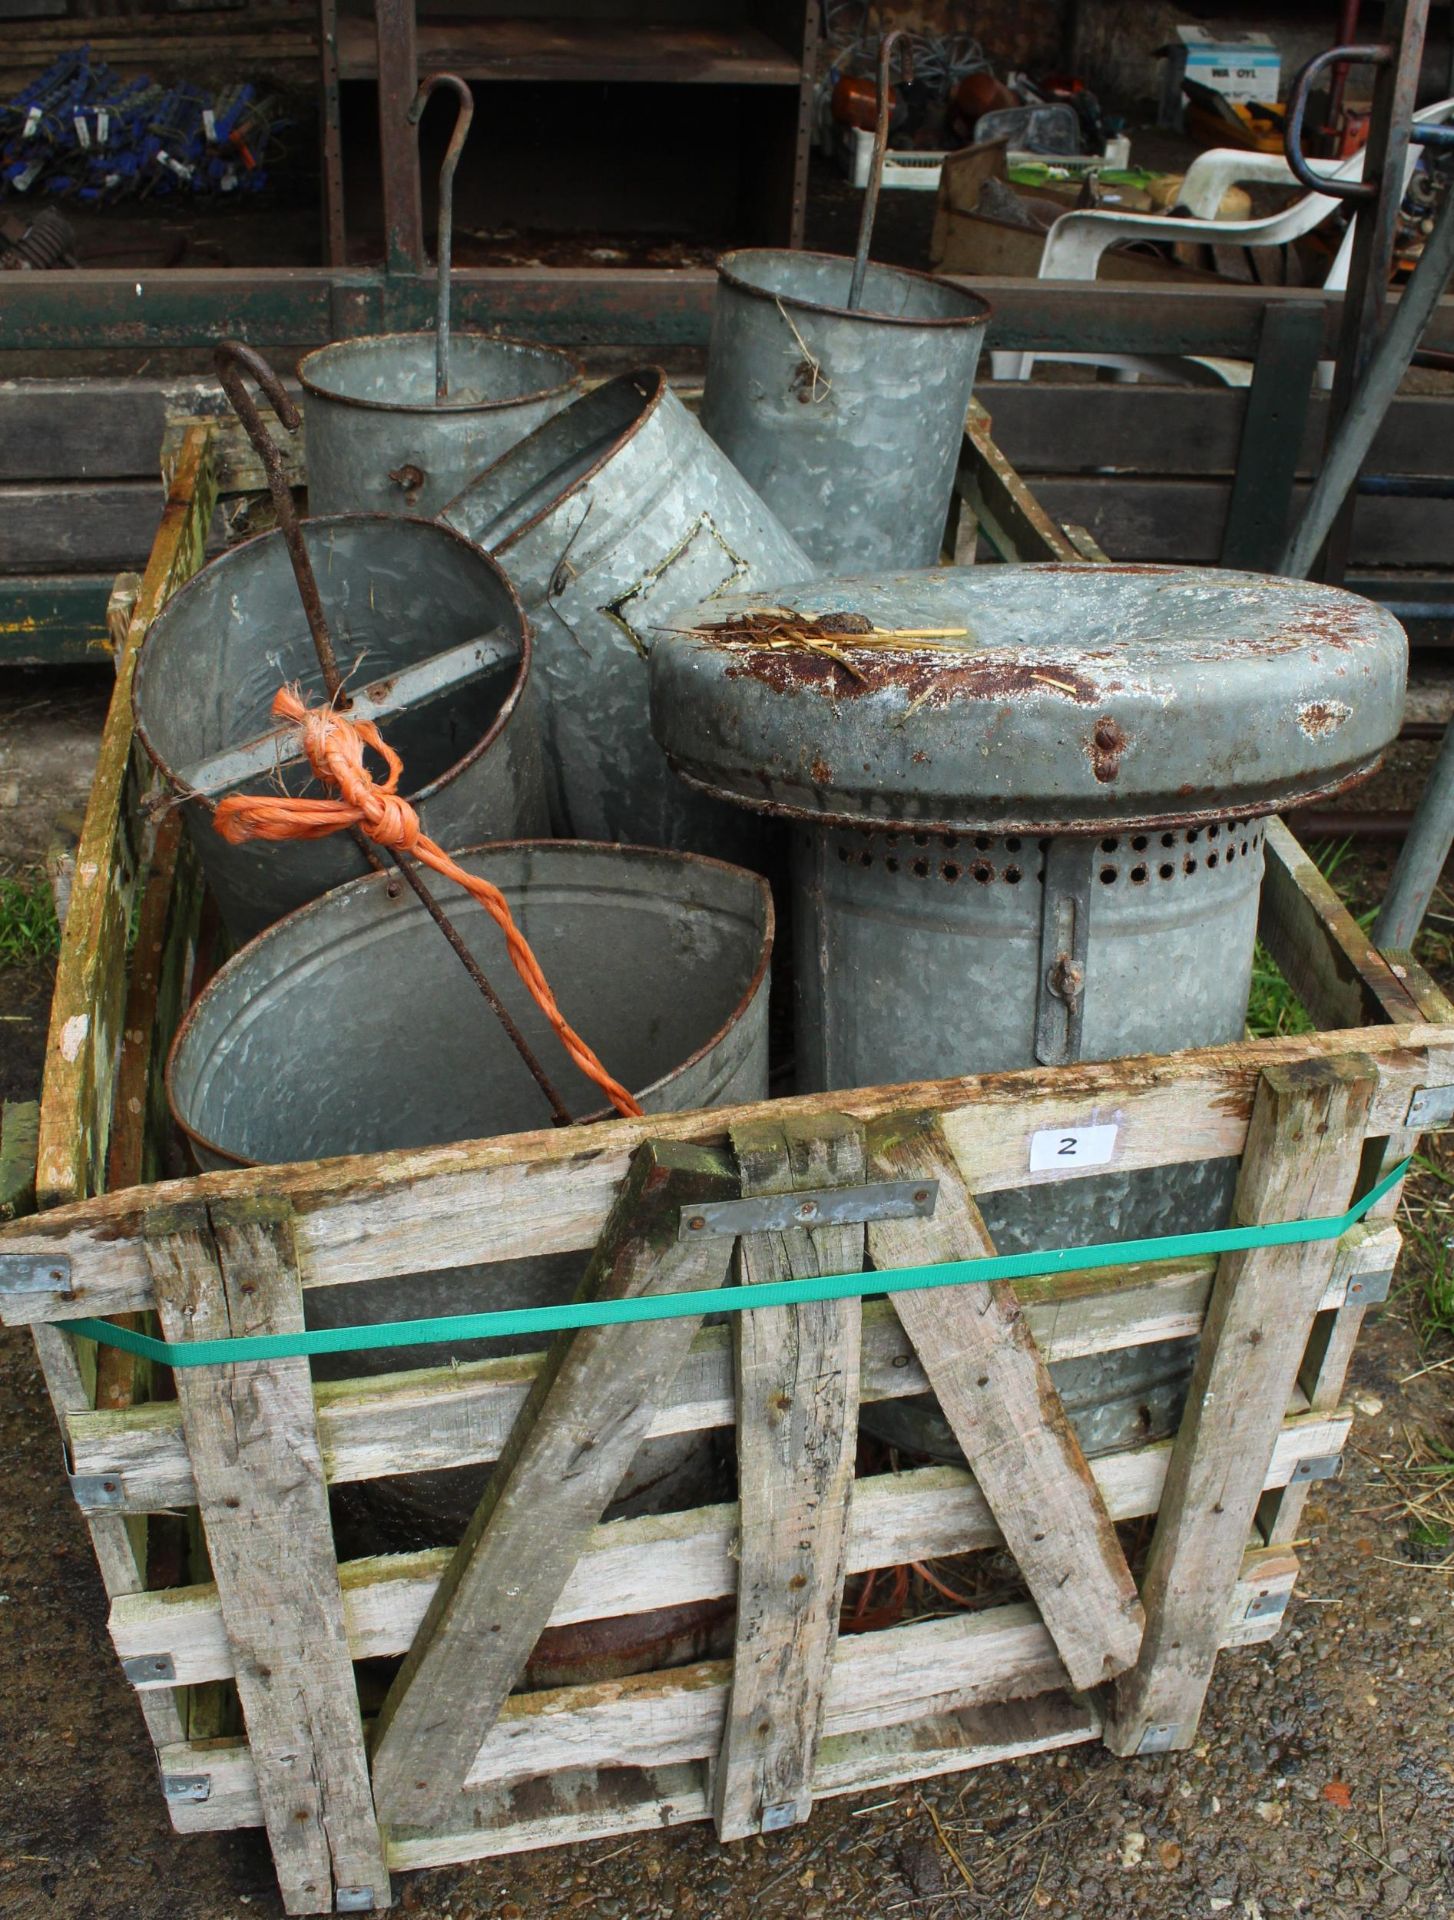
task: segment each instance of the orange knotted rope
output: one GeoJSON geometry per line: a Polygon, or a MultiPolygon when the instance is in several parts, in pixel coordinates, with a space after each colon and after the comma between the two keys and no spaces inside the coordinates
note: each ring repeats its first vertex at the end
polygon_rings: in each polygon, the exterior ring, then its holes
{"type": "Polygon", "coordinates": [[[339,794],[338,799],[311,799],[280,796],[231,795],[218,802],[212,824],[232,845],[255,839],[286,841],[320,838],[357,826],[376,844],[409,856],[460,886],[482,905],[503,932],[513,966],[577,1067],[603,1091],[619,1115],[639,1117],[643,1111],[628,1090],[609,1074],[594,1052],[566,1021],[533,952],[515,924],[504,895],[488,881],[465,871],[423,830],[416,811],[397,791],[403,764],[372,722],[352,719],[330,707],[307,707],[295,687],[282,687],[273,700],[273,716],[298,727],[300,745],[319,780],[339,794]],[[377,752],[389,770],[383,782],[376,782],[363,763],[366,746],[377,752]]]}

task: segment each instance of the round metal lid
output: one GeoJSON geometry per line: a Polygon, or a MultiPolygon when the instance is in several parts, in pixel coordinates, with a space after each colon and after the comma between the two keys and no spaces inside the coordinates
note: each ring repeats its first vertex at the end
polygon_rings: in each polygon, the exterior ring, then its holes
{"type": "Polygon", "coordinates": [[[436,336],[433,331],[352,337],[312,350],[300,360],[296,373],[306,393],[321,399],[370,410],[417,414],[460,413],[499,410],[563,395],[582,384],[584,369],[577,358],[565,350],[536,343],[467,332],[451,336],[451,391],[443,401],[436,397],[436,336]]]}
{"type": "Polygon", "coordinates": [[[1400,726],[1407,662],[1407,636],[1389,613],[1352,593],[1312,583],[1222,570],[1141,565],[1042,565],[957,568],[803,583],[771,597],[724,596],[674,620],[651,654],[652,727],[677,771],[694,784],[766,812],[833,821],[1050,832],[1191,822],[1231,811],[1264,812],[1340,790],[1370,773],[1400,726]]]}

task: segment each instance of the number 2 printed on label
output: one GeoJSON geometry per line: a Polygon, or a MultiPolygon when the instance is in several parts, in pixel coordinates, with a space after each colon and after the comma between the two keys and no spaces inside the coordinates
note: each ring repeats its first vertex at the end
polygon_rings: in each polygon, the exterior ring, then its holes
{"type": "Polygon", "coordinates": [[[1036,1172],[1109,1163],[1113,1157],[1119,1128],[1115,1123],[1039,1130],[1030,1137],[1030,1171],[1036,1172]]]}

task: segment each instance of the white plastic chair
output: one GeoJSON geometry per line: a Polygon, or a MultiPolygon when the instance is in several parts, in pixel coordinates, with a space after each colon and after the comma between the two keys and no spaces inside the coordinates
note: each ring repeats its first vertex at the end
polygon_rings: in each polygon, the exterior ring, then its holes
{"type": "MultiPolygon", "coordinates": [[[[1105,251],[1130,241],[1194,242],[1255,247],[1286,245],[1312,231],[1342,204],[1336,197],[1309,192],[1278,213],[1254,219],[1230,220],[1215,217],[1228,186],[1243,184],[1293,185],[1295,177],[1282,156],[1234,148],[1211,150],[1196,157],[1187,172],[1177,203],[1191,218],[1104,209],[1076,210],[1062,215],[1048,231],[1037,275],[1041,279],[1094,280],[1105,251]]],[[[992,352],[991,360],[995,380],[1026,380],[1037,358],[1112,367],[1118,378],[1136,379],[1144,372],[1177,378],[1192,384],[1246,384],[1250,378],[1250,363],[1160,356],[992,352]]],[[[1341,161],[1310,161],[1314,171],[1333,180],[1357,180],[1363,175],[1362,151],[1341,161]]],[[[1327,289],[1346,288],[1354,225],[1350,220],[1325,282],[1327,289]]],[[[1454,99],[1445,99],[1415,114],[1416,123],[1440,123],[1454,117],[1454,99]]],[[[1406,165],[1404,187],[1416,161],[1416,151],[1411,149],[1406,165]]],[[[1330,364],[1319,368],[1319,384],[1326,385],[1331,376],[1330,364]]]]}

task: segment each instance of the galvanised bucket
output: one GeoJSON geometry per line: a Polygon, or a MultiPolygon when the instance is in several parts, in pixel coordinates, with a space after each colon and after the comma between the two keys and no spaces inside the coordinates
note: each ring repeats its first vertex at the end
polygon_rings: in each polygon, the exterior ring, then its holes
{"type": "Polygon", "coordinates": [[[852,259],[804,252],[753,250],[728,253],[719,262],[701,423],[823,572],[929,567],[939,559],[972,387],[991,311],[985,302],[947,279],[869,264],[860,309],[849,310],[852,259]]]}
{"type": "MultiPolygon", "coordinates": [[[[1180,1050],[1241,1039],[1249,996],[1267,817],[1280,806],[1343,790],[1371,772],[1400,726],[1408,646],[1400,625],[1379,607],[1338,589],[1253,574],[1117,565],[973,568],[818,582],[776,596],[813,645],[753,644],[753,608],[740,597],[685,614],[652,658],[653,727],[677,769],[715,794],[792,819],[798,1089],[822,1090],[1180,1050]]],[[[1237,1171],[1228,1160],[1116,1173],[1113,1129],[1105,1173],[1063,1181],[1026,1159],[1027,1186],[984,1198],[985,1221],[1002,1253],[1222,1226],[1237,1171]]],[[[1190,1342],[1167,1351],[1162,1383],[1124,1355],[1094,1391],[1133,1423],[1146,1406],[1174,1416],[1191,1362],[1190,1342]]],[[[950,1444],[938,1412],[900,1401],[864,1416],[886,1439],[936,1453],[950,1444]]],[[[1124,1428],[1110,1413],[1086,1432],[1097,1445],[1124,1428]]]]}
{"type": "Polygon", "coordinates": [[[451,386],[447,399],[436,399],[436,335],[432,331],[356,338],[316,349],[301,360],[297,374],[306,394],[304,426],[310,514],[324,516],[353,510],[431,518],[482,469],[566,404],[579,392],[583,371],[575,357],[557,348],[475,334],[451,336],[451,386]]]}
{"type": "MultiPolygon", "coordinates": [[[[339,888],[273,927],[228,961],[197,1000],[176,1038],[166,1074],[172,1110],[204,1169],[419,1147],[528,1130],[550,1122],[543,1095],[419,904],[381,875],[339,888]]],[[[519,842],[477,848],[456,857],[500,887],[567,1016],[651,1114],[752,1101],[767,1095],[768,974],[774,926],[770,888],[755,874],[688,853],[565,842],[519,842]]],[[[309,1325],[330,1326],[561,1302],[573,1295],[585,1254],[469,1266],[306,1293],[309,1325]]],[[[444,906],[578,1118],[599,1108],[600,1094],[568,1061],[506,958],[503,936],[474,899],[449,890],[444,906]]],[[[388,1511],[421,1536],[448,1540],[475,1506],[485,1472],[466,1469],[378,1485],[388,1511]]],[[[448,1364],[452,1357],[484,1358],[541,1342],[490,1342],[453,1350],[422,1348],[341,1356],[314,1366],[334,1376],[448,1364]]],[[[639,1458],[622,1500],[703,1467],[700,1441],[652,1443],[639,1458]]]]}
{"type": "MultiPolygon", "coordinates": [[[[489,835],[541,833],[547,825],[543,765],[531,691],[531,653],[527,624],[508,580],[494,561],[444,526],[374,515],[352,515],[305,522],[304,536],[356,716],[374,718],[404,761],[408,796],[432,836],[447,846],[489,835]]],[[[139,658],[133,692],[138,736],[166,780],[186,801],[188,828],[229,934],[239,942],[368,867],[347,834],[314,841],[226,843],[211,826],[211,802],[227,790],[319,792],[304,761],[287,757],[269,707],[280,685],[295,682],[322,699],[321,674],[282,535],[273,531],[239,545],[209,563],[169,601],[153,623],[139,658]]]]}
{"type": "Polygon", "coordinates": [[[814,576],[814,565],[671,391],[664,371],[650,366],[613,380],[575,402],[507,453],[446,507],[442,519],[495,555],[509,573],[534,628],[536,693],[540,701],[555,831],[565,835],[751,856],[742,816],[689,790],[672,775],[649,730],[647,658],[677,613],[725,590],[756,592],[814,576]]]}

